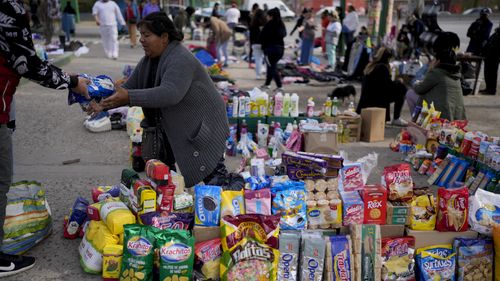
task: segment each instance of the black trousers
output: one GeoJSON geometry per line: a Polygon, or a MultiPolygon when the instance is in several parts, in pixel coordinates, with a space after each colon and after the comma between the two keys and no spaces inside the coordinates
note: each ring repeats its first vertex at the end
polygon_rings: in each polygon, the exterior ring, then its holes
{"type": "Polygon", "coordinates": [[[284,51],[283,47],[272,47],[265,50],[264,50],[266,65],[267,66],[266,79],[265,85],[269,86],[270,85],[272,80],[274,79],[278,88],[281,88],[282,86],[281,76],[279,74],[277,70],[277,64],[279,60],[283,57],[284,51]]]}
{"type": "Polygon", "coordinates": [[[404,84],[398,82],[394,82],[392,94],[388,97],[387,96],[386,105],[386,121],[390,121],[390,103],[394,103],[393,121],[399,118],[400,118],[401,113],[405,100],[407,89],[404,84]]]}
{"type": "Polygon", "coordinates": [[[486,92],[489,94],[494,95],[496,94],[497,82],[498,75],[499,59],[497,58],[490,58],[486,57],[484,61],[484,75],[486,86],[486,92]]]}

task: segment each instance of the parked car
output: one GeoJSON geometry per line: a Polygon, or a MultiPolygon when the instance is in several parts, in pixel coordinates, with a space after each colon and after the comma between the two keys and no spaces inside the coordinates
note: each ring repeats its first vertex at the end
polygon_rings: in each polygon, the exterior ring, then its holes
{"type": "Polygon", "coordinates": [[[476,8],[471,8],[466,10],[461,14],[463,15],[472,15],[479,14],[482,9],[484,9],[484,7],[474,7],[476,8]]]}

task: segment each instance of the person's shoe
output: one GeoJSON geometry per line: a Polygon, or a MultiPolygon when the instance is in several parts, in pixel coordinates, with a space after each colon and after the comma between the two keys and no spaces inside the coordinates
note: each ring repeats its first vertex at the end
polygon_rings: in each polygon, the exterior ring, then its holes
{"type": "Polygon", "coordinates": [[[111,131],[112,130],[112,126],[111,121],[109,117],[105,117],[99,119],[87,122],[86,127],[90,132],[94,132],[95,133],[111,131]]]}
{"type": "Polygon", "coordinates": [[[284,92],[284,89],[281,87],[279,87],[275,89],[274,92],[284,92]]]}
{"type": "Polygon", "coordinates": [[[395,126],[399,126],[404,127],[408,125],[408,122],[402,119],[403,118],[399,118],[394,120],[390,123],[395,126]]]}
{"type": "Polygon", "coordinates": [[[260,86],[260,89],[267,90],[271,88],[269,87],[271,86],[267,85],[263,84],[265,85],[260,86]]]}
{"type": "Polygon", "coordinates": [[[23,272],[30,269],[34,266],[36,261],[34,257],[27,256],[7,255],[9,254],[0,253],[0,278],[13,275],[19,273],[23,272]]]}

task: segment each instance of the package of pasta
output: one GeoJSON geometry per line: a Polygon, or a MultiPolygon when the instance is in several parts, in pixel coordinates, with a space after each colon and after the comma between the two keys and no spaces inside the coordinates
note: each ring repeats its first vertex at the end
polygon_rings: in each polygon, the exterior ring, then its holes
{"type": "Polygon", "coordinates": [[[270,215],[244,214],[246,215],[231,216],[227,216],[222,219],[221,234],[222,251],[227,251],[233,248],[244,237],[250,237],[261,243],[266,244],[276,249],[280,246],[278,242],[280,215],[270,215]]]}
{"type": "Polygon", "coordinates": [[[489,239],[456,238],[454,241],[454,249],[457,256],[457,281],[489,280],[492,280],[493,274],[493,241],[489,239]]]}
{"type": "Polygon", "coordinates": [[[247,236],[238,241],[231,250],[225,250],[222,255],[220,270],[221,281],[236,281],[257,280],[276,281],[278,261],[280,255],[279,250],[264,243],[260,243],[257,239],[247,236]]]}
{"type": "Polygon", "coordinates": [[[415,253],[415,239],[412,237],[388,237],[382,239],[382,281],[391,281],[395,280],[400,281],[414,281],[415,279],[414,269],[415,265],[414,257],[415,253]]]}
{"type": "Polygon", "coordinates": [[[189,231],[183,230],[173,230],[167,229],[162,231],[156,235],[156,247],[159,252],[159,256],[160,266],[159,270],[160,276],[160,280],[171,281],[188,281],[192,280],[192,273],[194,261],[194,238],[189,231]]]}
{"type": "Polygon", "coordinates": [[[236,216],[236,215],[245,214],[244,190],[237,191],[229,190],[223,190],[221,196],[221,218],[227,215],[236,216]]]}
{"type": "Polygon", "coordinates": [[[434,230],[436,222],[436,209],[434,197],[433,195],[422,195],[417,197],[411,202],[410,209],[410,228],[414,230],[434,230]]]}
{"type": "Polygon", "coordinates": [[[411,175],[411,169],[410,164],[404,163],[386,167],[384,169],[382,180],[383,185],[385,185],[388,190],[388,199],[391,201],[408,201],[412,199],[413,193],[413,181],[411,175]]]}
{"type": "Polygon", "coordinates": [[[280,228],[284,230],[298,230],[305,229],[307,221],[306,191],[303,184],[301,186],[285,187],[278,187],[271,190],[275,195],[272,201],[272,213],[281,215],[280,228]]]}
{"type": "Polygon", "coordinates": [[[194,277],[195,280],[205,281],[209,280],[214,281],[219,279],[221,252],[221,242],[220,238],[213,239],[195,244],[195,254],[194,277]]]}
{"type": "Polygon", "coordinates": [[[441,231],[452,231],[457,232],[466,231],[468,227],[468,190],[465,186],[461,188],[453,189],[438,188],[438,200],[437,207],[438,209],[436,225],[436,230],[441,231]]]}

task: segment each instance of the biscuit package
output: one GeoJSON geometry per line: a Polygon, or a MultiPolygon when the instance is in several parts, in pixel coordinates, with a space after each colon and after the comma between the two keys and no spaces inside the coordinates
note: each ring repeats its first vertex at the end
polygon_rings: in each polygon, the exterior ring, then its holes
{"type": "Polygon", "coordinates": [[[150,225],[160,229],[176,229],[191,230],[193,226],[194,219],[194,215],[191,213],[178,213],[156,212],[150,212],[152,213],[147,213],[140,215],[141,220],[144,225],[150,225]]]}
{"type": "Polygon", "coordinates": [[[470,204],[469,220],[471,227],[471,229],[485,235],[491,236],[492,234],[493,226],[497,226],[500,225],[500,194],[496,194],[480,189],[478,189],[473,197],[471,197],[469,202],[470,204]]]}
{"type": "Polygon", "coordinates": [[[362,171],[362,167],[361,163],[353,163],[349,164],[345,164],[341,171],[343,188],[344,191],[356,191],[362,189],[364,184],[363,179],[362,171]]]}
{"type": "Polygon", "coordinates": [[[243,190],[238,191],[228,190],[224,190],[221,195],[222,199],[221,206],[221,217],[228,215],[237,216],[235,215],[245,214],[245,209],[244,194],[243,190]]]}
{"type": "Polygon", "coordinates": [[[457,257],[457,281],[461,281],[492,280],[493,274],[493,241],[490,239],[478,239],[456,238],[454,242],[454,247],[457,257]]]}
{"type": "Polygon", "coordinates": [[[457,232],[466,231],[468,227],[467,219],[468,215],[468,189],[464,187],[456,189],[450,189],[438,188],[438,204],[437,202],[438,211],[436,225],[436,230],[441,231],[452,231],[457,232]]]}
{"type": "Polygon", "coordinates": [[[227,251],[231,249],[244,237],[250,237],[260,243],[268,245],[278,250],[279,244],[278,240],[279,230],[280,215],[269,215],[271,216],[252,214],[244,214],[246,215],[231,216],[227,216],[222,219],[221,236],[222,247],[223,251],[227,251]]]}
{"type": "Polygon", "coordinates": [[[260,243],[257,239],[247,236],[237,242],[231,249],[225,250],[222,255],[220,269],[221,281],[243,281],[257,280],[276,281],[278,261],[280,255],[279,250],[266,244],[260,243]]]}
{"type": "Polygon", "coordinates": [[[388,199],[391,201],[408,201],[412,199],[413,193],[413,181],[411,175],[411,168],[409,164],[405,163],[386,167],[385,166],[382,181],[383,185],[385,185],[388,190],[388,199]]]}
{"type": "Polygon", "coordinates": [[[410,209],[410,228],[414,230],[434,230],[436,222],[436,208],[435,203],[434,196],[430,195],[422,195],[417,197],[411,202],[410,209]]]}
{"type": "Polygon", "coordinates": [[[415,276],[414,272],[415,264],[414,258],[415,252],[415,239],[412,237],[394,237],[382,238],[382,281],[389,281],[395,280],[400,281],[415,281],[415,276]]]}
{"type": "Polygon", "coordinates": [[[451,244],[444,244],[442,245],[436,245],[417,249],[417,254],[415,257],[418,268],[419,276],[419,281],[437,280],[444,281],[455,281],[456,254],[454,252],[451,244]]]}
{"type": "Polygon", "coordinates": [[[167,281],[172,281],[176,280],[181,281],[188,281],[192,280],[192,274],[194,259],[194,238],[189,231],[183,230],[175,230],[165,229],[156,235],[156,247],[159,253],[160,267],[160,280],[167,281]]]}
{"type": "Polygon", "coordinates": [[[195,191],[195,203],[194,201],[195,209],[195,225],[204,226],[219,226],[220,217],[221,195],[222,190],[220,186],[198,185],[194,187],[195,191]]]}
{"type": "Polygon", "coordinates": [[[326,243],[321,234],[317,233],[302,233],[301,253],[302,257],[301,258],[300,280],[321,281],[323,280],[323,276],[325,257],[325,251],[326,243]]]}
{"type": "Polygon", "coordinates": [[[220,238],[213,239],[195,244],[195,261],[194,272],[195,280],[213,280],[211,281],[219,280],[219,273],[221,253],[221,242],[220,238]]]}
{"type": "Polygon", "coordinates": [[[245,190],[244,193],[246,213],[248,214],[252,214],[271,215],[271,193],[270,189],[266,188],[265,189],[255,190],[245,190]]]}
{"type": "Polygon", "coordinates": [[[284,230],[300,230],[306,228],[307,220],[306,191],[303,182],[299,185],[291,186],[281,186],[273,187],[272,192],[275,196],[272,202],[272,213],[281,215],[280,228],[284,230]]]}
{"type": "Polygon", "coordinates": [[[354,272],[352,248],[351,240],[349,236],[339,235],[337,236],[331,236],[327,238],[326,256],[325,263],[325,274],[326,280],[337,281],[354,281],[354,272]]]}
{"type": "Polygon", "coordinates": [[[280,235],[279,247],[280,255],[278,266],[278,275],[277,280],[290,281],[298,281],[298,266],[299,260],[300,240],[301,238],[299,233],[295,232],[282,232],[280,235]]]}
{"type": "Polygon", "coordinates": [[[385,188],[379,185],[366,185],[360,192],[364,202],[364,224],[377,224],[382,225],[386,223],[387,201],[387,192],[385,188]]]}

